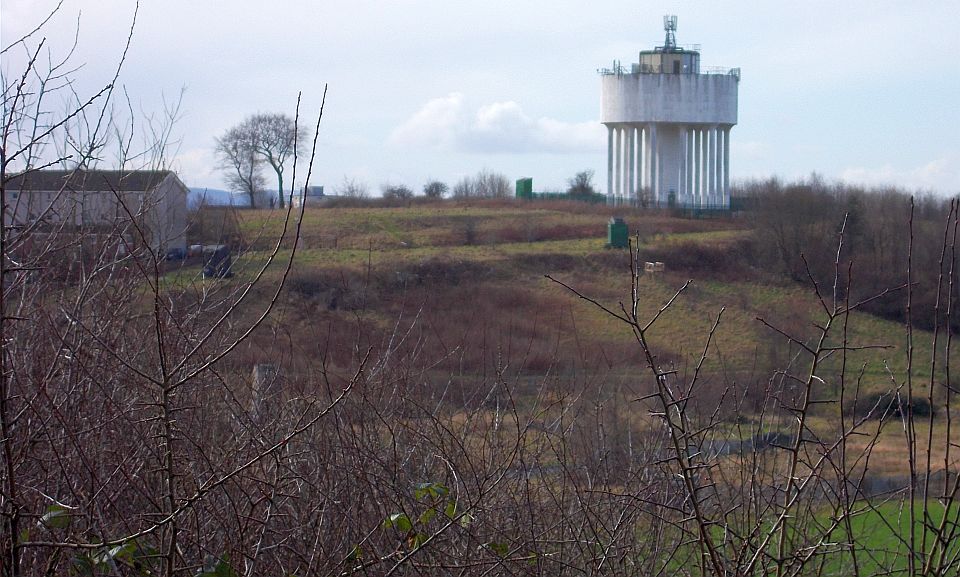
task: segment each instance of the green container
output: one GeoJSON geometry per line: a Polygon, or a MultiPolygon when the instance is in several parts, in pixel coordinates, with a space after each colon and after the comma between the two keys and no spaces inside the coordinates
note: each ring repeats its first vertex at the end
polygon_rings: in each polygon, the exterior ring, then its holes
{"type": "Polygon", "coordinates": [[[516,181],[516,197],[529,200],[533,199],[532,178],[521,178],[516,181]]]}
{"type": "Polygon", "coordinates": [[[608,224],[608,235],[607,246],[611,248],[627,248],[629,244],[629,233],[628,226],[622,218],[611,218],[608,224]]]}

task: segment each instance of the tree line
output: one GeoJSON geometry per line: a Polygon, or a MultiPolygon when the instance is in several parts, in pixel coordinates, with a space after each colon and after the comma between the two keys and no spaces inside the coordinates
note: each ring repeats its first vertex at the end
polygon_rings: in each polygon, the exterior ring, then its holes
{"type": "MultiPolygon", "coordinates": [[[[947,273],[956,263],[956,255],[941,251],[950,213],[951,199],[931,195],[914,195],[895,187],[871,188],[841,183],[831,183],[815,174],[807,179],[786,183],[774,178],[747,182],[737,186],[733,195],[750,198],[753,209],[746,212],[756,239],[755,264],[762,270],[777,271],[798,282],[805,283],[812,279],[824,287],[831,283],[838,266],[850,275],[841,275],[839,290],[854,302],[888,291],[864,304],[863,310],[891,320],[906,321],[906,268],[908,252],[912,249],[911,260],[914,276],[909,287],[914,305],[913,322],[922,328],[932,329],[939,320],[932,310],[939,292],[944,293],[935,275],[918,275],[918,271],[947,273]],[[836,243],[841,230],[843,234],[843,251],[838,262],[836,243]]],[[[951,331],[960,330],[960,319],[950,318],[951,331]]],[[[950,287],[952,298],[957,299],[957,287],[950,287]]]]}

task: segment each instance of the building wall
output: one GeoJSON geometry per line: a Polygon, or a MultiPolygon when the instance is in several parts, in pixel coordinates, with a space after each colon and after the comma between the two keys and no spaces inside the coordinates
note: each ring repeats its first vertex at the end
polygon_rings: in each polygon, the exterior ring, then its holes
{"type": "Polygon", "coordinates": [[[164,247],[168,250],[174,248],[186,250],[187,207],[187,197],[188,191],[185,185],[171,172],[148,196],[149,200],[156,202],[156,210],[149,211],[155,232],[152,244],[155,247],[164,247]]]}
{"type": "Polygon", "coordinates": [[[27,226],[41,219],[43,228],[65,226],[75,230],[87,228],[100,232],[117,231],[131,238],[138,236],[136,223],[146,236],[147,240],[154,249],[167,250],[174,248],[186,249],[187,206],[187,189],[172,171],[159,184],[149,191],[120,191],[120,199],[114,191],[28,190],[8,190],[8,206],[4,214],[4,225],[27,226]]]}
{"type": "Polygon", "coordinates": [[[292,198],[291,202],[294,207],[299,208],[302,204],[308,207],[323,206],[329,198],[328,196],[307,196],[295,194],[292,198]]]}

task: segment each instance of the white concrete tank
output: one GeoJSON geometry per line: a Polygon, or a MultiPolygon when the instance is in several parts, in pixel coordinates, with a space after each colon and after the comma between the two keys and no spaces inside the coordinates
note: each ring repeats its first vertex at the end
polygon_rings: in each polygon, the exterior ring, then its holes
{"type": "Polygon", "coordinates": [[[666,39],[663,46],[640,52],[638,62],[633,64],[629,72],[615,61],[613,68],[602,70],[602,105],[601,122],[608,127],[608,201],[612,204],[626,203],[644,206],[672,206],[697,209],[729,209],[729,137],[731,127],[737,123],[737,104],[740,70],[715,68],[701,71],[699,46],[683,47],[675,43],[676,16],[664,16],[666,39]]]}

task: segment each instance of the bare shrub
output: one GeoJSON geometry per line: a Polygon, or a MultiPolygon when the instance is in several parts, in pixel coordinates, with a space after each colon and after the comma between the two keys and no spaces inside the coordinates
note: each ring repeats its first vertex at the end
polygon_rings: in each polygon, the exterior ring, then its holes
{"type": "Polygon", "coordinates": [[[512,188],[509,179],[502,174],[485,169],[472,177],[466,176],[460,179],[454,186],[452,190],[452,196],[459,199],[480,198],[510,198],[512,188]]]}
{"type": "Polygon", "coordinates": [[[344,177],[343,181],[337,186],[334,189],[336,195],[342,197],[350,199],[364,199],[369,198],[370,194],[368,185],[354,178],[344,177]]]}
{"type": "Polygon", "coordinates": [[[385,184],[381,186],[382,196],[384,199],[391,200],[407,201],[414,197],[414,192],[407,185],[385,184]]]}

